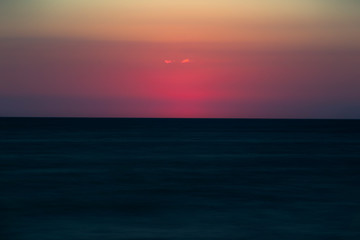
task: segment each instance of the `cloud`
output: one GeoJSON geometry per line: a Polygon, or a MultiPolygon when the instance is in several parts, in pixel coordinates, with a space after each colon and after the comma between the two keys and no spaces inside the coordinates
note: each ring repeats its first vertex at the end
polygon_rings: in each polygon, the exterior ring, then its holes
{"type": "MultiPolygon", "coordinates": [[[[177,61],[173,60],[166,60],[168,59],[164,60],[164,63],[169,64],[175,63],[177,61]]],[[[184,59],[179,62],[184,64],[185,63],[189,63],[190,61],[190,59],[184,59]]]]}

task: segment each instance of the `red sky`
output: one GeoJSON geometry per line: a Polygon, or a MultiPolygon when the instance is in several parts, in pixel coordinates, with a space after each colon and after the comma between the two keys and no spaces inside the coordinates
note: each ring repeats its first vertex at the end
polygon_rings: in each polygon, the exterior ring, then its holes
{"type": "Polygon", "coordinates": [[[360,6],[353,1],[293,0],[245,1],[223,0],[166,1],[162,0],[146,1],[139,0],[129,1],[52,1],[31,0],[14,3],[8,0],[0,3],[0,94],[0,116],[139,117],[191,117],[288,118],[360,118],[360,35],[360,6]]]}

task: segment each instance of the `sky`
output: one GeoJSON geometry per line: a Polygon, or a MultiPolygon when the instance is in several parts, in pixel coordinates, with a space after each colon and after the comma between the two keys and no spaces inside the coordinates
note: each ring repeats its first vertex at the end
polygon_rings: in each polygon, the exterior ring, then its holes
{"type": "Polygon", "coordinates": [[[0,116],[47,117],[150,117],[213,118],[360,118],[360,1],[354,0],[134,0],[1,0],[0,5],[0,116]]]}

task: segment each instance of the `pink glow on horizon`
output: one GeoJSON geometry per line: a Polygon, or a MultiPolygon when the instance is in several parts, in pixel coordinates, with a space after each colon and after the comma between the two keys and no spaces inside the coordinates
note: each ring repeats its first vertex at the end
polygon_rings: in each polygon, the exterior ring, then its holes
{"type": "Polygon", "coordinates": [[[341,113],[348,107],[348,116],[356,116],[358,107],[353,104],[360,100],[358,92],[360,71],[357,67],[360,59],[357,55],[338,54],[336,59],[327,57],[329,55],[311,52],[295,55],[279,52],[243,52],[224,45],[180,44],[158,44],[138,43],[128,44],[88,43],[81,45],[64,43],[60,49],[58,43],[48,42],[45,49],[42,41],[39,45],[16,43],[19,47],[13,49],[0,44],[3,60],[9,67],[1,69],[3,76],[13,81],[5,81],[0,91],[4,97],[0,104],[5,115],[25,115],[29,112],[28,116],[77,116],[160,117],[326,117],[336,117],[335,112],[341,113]],[[191,64],[181,64],[188,59],[191,64]]]}

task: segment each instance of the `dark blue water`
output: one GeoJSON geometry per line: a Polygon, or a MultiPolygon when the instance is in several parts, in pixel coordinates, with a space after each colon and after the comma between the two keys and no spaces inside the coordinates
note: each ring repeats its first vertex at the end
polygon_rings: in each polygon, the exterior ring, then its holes
{"type": "Polygon", "coordinates": [[[270,120],[182,119],[30,119],[0,118],[0,212],[0,239],[29,240],[99,240],[211,239],[282,240],[315,240],[360,239],[360,120],[270,120]]]}

